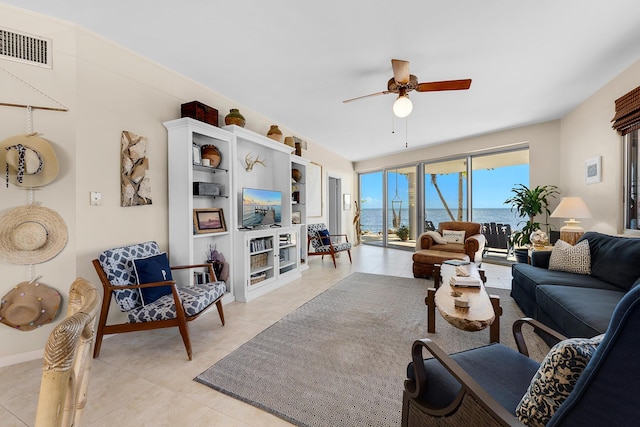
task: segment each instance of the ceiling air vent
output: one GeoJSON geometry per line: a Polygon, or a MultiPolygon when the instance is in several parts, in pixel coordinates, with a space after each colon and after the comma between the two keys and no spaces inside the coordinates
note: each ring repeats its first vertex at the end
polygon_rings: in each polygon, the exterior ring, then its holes
{"type": "Polygon", "coordinates": [[[51,58],[51,39],[41,37],[0,28],[0,59],[6,59],[52,69],[51,58]]]}

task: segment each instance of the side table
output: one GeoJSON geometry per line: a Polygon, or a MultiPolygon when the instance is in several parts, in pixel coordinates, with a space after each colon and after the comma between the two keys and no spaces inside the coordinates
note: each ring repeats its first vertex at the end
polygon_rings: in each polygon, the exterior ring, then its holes
{"type": "Polygon", "coordinates": [[[533,252],[540,251],[552,251],[554,246],[552,245],[544,245],[546,246],[538,247],[532,246],[528,248],[528,256],[527,260],[530,265],[531,263],[531,257],[533,252]]]}

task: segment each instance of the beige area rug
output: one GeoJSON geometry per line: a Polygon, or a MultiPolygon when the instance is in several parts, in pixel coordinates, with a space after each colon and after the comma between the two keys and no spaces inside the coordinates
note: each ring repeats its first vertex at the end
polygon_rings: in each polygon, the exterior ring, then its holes
{"type": "MultiPolygon", "coordinates": [[[[299,426],[400,426],[403,386],[412,343],[417,339],[429,337],[449,353],[489,344],[489,331],[469,332],[458,330],[436,315],[436,334],[427,334],[425,297],[427,287],[434,284],[429,280],[402,278],[362,273],[354,273],[271,326],[195,378],[199,382],[262,409],[299,426]]],[[[489,293],[499,295],[504,312],[501,321],[501,342],[515,349],[511,326],[514,320],[523,316],[507,290],[488,288],[489,293]]],[[[531,355],[539,361],[549,348],[538,336],[531,332],[527,337],[531,355]]]]}

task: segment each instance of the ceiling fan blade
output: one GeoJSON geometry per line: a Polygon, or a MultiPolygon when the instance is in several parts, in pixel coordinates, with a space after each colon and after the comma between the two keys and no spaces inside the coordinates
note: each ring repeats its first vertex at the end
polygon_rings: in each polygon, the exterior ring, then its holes
{"type": "Polygon", "coordinates": [[[343,103],[347,103],[353,101],[365,98],[370,97],[391,93],[391,91],[384,91],[376,93],[375,93],[358,97],[350,99],[344,100],[343,103]]]}
{"type": "Polygon", "coordinates": [[[394,59],[391,60],[392,64],[393,72],[396,83],[401,85],[409,83],[410,79],[409,66],[409,61],[394,59]]]}
{"type": "Polygon", "coordinates": [[[454,80],[433,82],[419,83],[416,88],[416,92],[440,91],[457,90],[465,90],[469,89],[472,81],[471,79],[464,79],[460,80],[454,80]]]}

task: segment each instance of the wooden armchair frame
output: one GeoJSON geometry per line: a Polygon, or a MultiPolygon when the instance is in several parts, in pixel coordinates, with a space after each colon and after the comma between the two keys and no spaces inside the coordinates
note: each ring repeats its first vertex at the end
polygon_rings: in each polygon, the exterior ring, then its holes
{"type": "MultiPolygon", "coordinates": [[[[416,340],[412,347],[412,356],[415,379],[405,379],[405,390],[403,394],[402,426],[426,425],[433,426],[466,426],[470,425],[489,426],[524,426],[517,418],[503,407],[493,398],[487,392],[448,355],[430,339],[416,340]],[[443,408],[436,408],[419,398],[427,386],[428,374],[424,367],[423,349],[427,349],[461,385],[460,390],[451,404],[443,408]]],[[[537,330],[547,334],[559,342],[567,338],[532,318],[523,318],[514,322],[512,329],[519,353],[529,357],[528,349],[522,333],[522,326],[526,324],[531,325],[537,330]]]]}
{"type": "Polygon", "coordinates": [[[35,423],[35,427],[54,427],[78,425],[87,400],[88,379],[92,361],[91,350],[94,338],[95,323],[100,305],[100,296],[97,287],[82,278],[77,278],[70,287],[67,317],[57,325],[50,335],[45,348],[42,378],[35,423]]]}
{"type": "MultiPolygon", "coordinates": [[[[212,302],[196,315],[187,316],[182,305],[175,280],[126,286],[127,289],[137,289],[170,285],[176,309],[176,317],[171,319],[132,323],[125,323],[110,325],[106,324],[113,293],[126,287],[112,285],[109,281],[105,272],[98,259],[91,261],[102,283],[104,293],[93,357],[99,357],[103,335],[127,332],[173,327],[178,327],[186,349],[189,360],[192,360],[192,348],[189,335],[188,322],[197,318],[208,309],[211,305],[215,304],[223,327],[225,323],[222,301],[222,296],[212,302]]],[[[178,270],[200,268],[208,268],[210,277],[217,279],[211,263],[202,264],[171,266],[171,270],[178,270]]]]}

